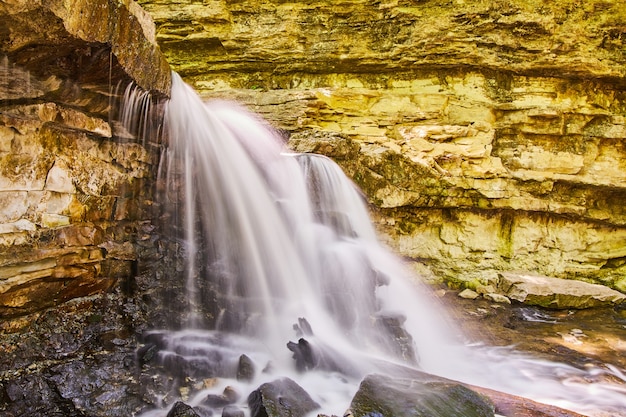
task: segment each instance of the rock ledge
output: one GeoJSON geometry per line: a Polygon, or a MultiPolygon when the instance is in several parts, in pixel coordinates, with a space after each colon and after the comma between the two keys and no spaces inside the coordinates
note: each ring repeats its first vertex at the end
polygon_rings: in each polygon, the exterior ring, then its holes
{"type": "Polygon", "coordinates": [[[561,279],[522,272],[506,272],[499,274],[499,290],[509,298],[526,304],[555,309],[577,309],[616,305],[626,301],[626,295],[601,285],[574,280],[561,279]]]}

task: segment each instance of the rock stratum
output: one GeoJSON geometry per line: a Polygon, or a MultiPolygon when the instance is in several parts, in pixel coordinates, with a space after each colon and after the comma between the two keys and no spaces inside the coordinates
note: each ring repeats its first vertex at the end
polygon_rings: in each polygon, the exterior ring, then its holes
{"type": "Polygon", "coordinates": [[[339,3],[266,1],[227,2],[218,0],[180,2],[141,0],[157,24],[157,39],[173,68],[206,97],[230,98],[243,102],[284,132],[294,150],[321,153],[333,157],[365,192],[380,230],[398,253],[427,265],[426,272],[455,286],[497,285],[499,270],[533,271],[547,276],[585,280],[626,292],[626,164],[626,99],[625,10],[619,1],[565,1],[551,4],[532,1],[344,1],[339,3]]]}
{"type": "Polygon", "coordinates": [[[133,1],[77,1],[0,1],[0,165],[0,330],[11,331],[33,322],[33,318],[19,319],[79,297],[102,293],[130,284],[140,269],[141,254],[154,253],[152,195],[158,156],[158,143],[138,140],[120,124],[120,96],[131,83],[152,92],[154,99],[144,98],[129,105],[146,106],[169,93],[171,71],[155,40],[154,25],[151,17],[133,1]]]}

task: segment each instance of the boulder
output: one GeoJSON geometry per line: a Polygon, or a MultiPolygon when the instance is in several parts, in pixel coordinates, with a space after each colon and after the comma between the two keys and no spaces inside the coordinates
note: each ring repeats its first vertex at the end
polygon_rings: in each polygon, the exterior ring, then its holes
{"type": "Polygon", "coordinates": [[[250,381],[254,378],[255,372],[255,367],[254,363],[251,358],[244,354],[242,354],[239,359],[237,371],[237,380],[242,381],[250,381]]]}
{"type": "Polygon", "coordinates": [[[494,406],[484,397],[464,386],[453,381],[434,378],[395,378],[379,375],[369,375],[362,382],[351,403],[351,412],[354,417],[374,416],[387,417],[408,417],[412,416],[447,417],[452,416],[479,417],[494,416],[494,406]]]}
{"type": "Polygon", "coordinates": [[[500,274],[499,289],[509,298],[527,304],[556,309],[580,309],[594,307],[608,306],[620,304],[626,300],[626,295],[601,285],[574,280],[570,280],[525,273],[506,272],[500,274]]]}
{"type": "Polygon", "coordinates": [[[303,416],[321,407],[310,396],[306,391],[295,382],[288,378],[283,378],[263,384],[249,395],[248,402],[251,417],[280,417],[303,416]]]}
{"type": "Polygon", "coordinates": [[[174,405],[170,411],[168,412],[167,417],[200,417],[200,415],[190,406],[178,400],[174,405]]]}
{"type": "Polygon", "coordinates": [[[352,401],[350,410],[343,415],[347,417],[398,417],[421,416],[435,417],[440,416],[487,416],[530,417],[583,417],[580,414],[554,406],[535,402],[529,399],[493,390],[466,384],[418,371],[406,369],[396,377],[377,375],[369,375],[362,382],[352,401]]]}

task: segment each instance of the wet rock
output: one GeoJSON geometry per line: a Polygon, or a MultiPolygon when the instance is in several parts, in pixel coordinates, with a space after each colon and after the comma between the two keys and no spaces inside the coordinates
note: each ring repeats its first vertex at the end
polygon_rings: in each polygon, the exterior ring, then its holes
{"type": "Polygon", "coordinates": [[[328,344],[321,340],[315,337],[313,330],[308,321],[304,318],[299,318],[297,323],[293,327],[297,335],[301,336],[305,335],[309,337],[308,339],[302,337],[296,342],[288,341],[287,348],[294,353],[292,356],[296,363],[296,369],[301,372],[317,369],[318,370],[324,370],[333,372],[337,371],[347,375],[354,375],[358,367],[354,366],[351,360],[328,344]]]}
{"type": "Polygon", "coordinates": [[[71,401],[66,399],[61,396],[54,385],[41,376],[31,375],[14,379],[4,384],[4,398],[0,398],[0,410],[2,410],[9,416],[47,416],[60,415],[70,417],[84,417],[85,415],[75,407],[71,401]]]}
{"type": "Polygon", "coordinates": [[[138,359],[140,364],[145,364],[153,360],[158,351],[158,347],[153,344],[145,345],[138,349],[137,354],[138,359]]]}
{"type": "Polygon", "coordinates": [[[222,417],[244,417],[245,415],[244,411],[238,407],[234,406],[225,406],[222,412],[222,417]]]}
{"type": "Polygon", "coordinates": [[[516,396],[480,387],[471,387],[475,392],[479,393],[489,399],[496,406],[496,415],[523,417],[529,416],[536,417],[584,417],[583,415],[572,411],[549,405],[535,402],[529,399],[516,396]]]}
{"type": "Polygon", "coordinates": [[[310,344],[306,339],[300,338],[297,343],[292,342],[288,342],[287,345],[288,349],[293,352],[293,357],[296,363],[296,369],[301,372],[303,371],[315,369],[318,365],[318,358],[310,344]]]}
{"type": "Polygon", "coordinates": [[[240,381],[250,381],[254,378],[255,372],[255,367],[254,362],[245,354],[240,356],[237,369],[237,373],[236,378],[240,381]]]}
{"type": "Polygon", "coordinates": [[[223,334],[212,335],[189,333],[182,337],[174,337],[167,331],[148,331],[141,336],[142,347],[138,349],[137,354],[140,360],[147,354],[152,357],[150,364],[161,367],[164,372],[173,377],[184,379],[191,378],[202,380],[215,377],[236,378],[238,370],[240,361],[246,363],[246,359],[242,360],[239,351],[231,346],[229,339],[223,334]]]}
{"type": "Polygon", "coordinates": [[[222,408],[226,406],[234,403],[239,400],[239,395],[233,387],[227,386],[221,395],[210,394],[202,400],[201,404],[210,408],[222,408]]]}
{"type": "Polygon", "coordinates": [[[296,369],[300,372],[315,370],[321,370],[342,373],[346,375],[355,375],[357,368],[350,359],[332,347],[316,338],[312,336],[311,341],[301,338],[296,342],[287,342],[287,348],[294,353],[292,356],[296,363],[296,369]]]}
{"type": "Polygon", "coordinates": [[[311,326],[309,322],[304,318],[298,318],[298,323],[293,326],[297,336],[311,336],[313,335],[313,331],[311,326]]]}
{"type": "Polygon", "coordinates": [[[177,401],[168,413],[166,417],[202,417],[190,406],[184,403],[185,402],[177,401]]]}
{"type": "Polygon", "coordinates": [[[446,417],[453,416],[476,417],[494,417],[494,406],[481,395],[458,383],[435,378],[420,379],[416,378],[395,378],[379,375],[369,375],[362,382],[350,405],[351,412],[354,417],[376,416],[385,417],[401,416],[406,417],[413,416],[446,417]]]}
{"type": "Polygon", "coordinates": [[[387,314],[376,316],[376,321],[381,330],[381,334],[384,339],[380,342],[389,346],[393,354],[409,363],[416,364],[418,361],[418,357],[412,335],[403,327],[406,320],[406,316],[398,314],[393,315],[387,314]]]}
{"type": "Polygon", "coordinates": [[[283,378],[274,381],[262,384],[259,388],[251,393],[248,398],[248,402],[251,417],[280,417],[303,416],[321,407],[310,396],[305,390],[292,380],[288,378],[283,378]]]}
{"type": "Polygon", "coordinates": [[[55,366],[49,369],[50,375],[49,380],[53,382],[61,396],[68,399],[79,410],[89,415],[130,415],[137,412],[146,405],[134,394],[137,388],[132,377],[134,362],[134,355],[120,352],[115,354],[99,356],[81,361],[72,361],[55,366]]]}
{"type": "Polygon", "coordinates": [[[222,395],[232,403],[233,403],[239,400],[240,396],[240,395],[236,390],[236,389],[230,386],[226,386],[224,390],[222,394],[222,395]]]}
{"type": "Polygon", "coordinates": [[[568,280],[525,273],[518,273],[508,272],[500,274],[499,289],[509,298],[526,304],[557,309],[565,309],[569,308],[580,309],[620,304],[626,301],[626,295],[601,285],[593,284],[575,280],[568,280]]]}
{"type": "Polygon", "coordinates": [[[161,362],[166,371],[171,375],[183,378],[206,378],[215,376],[220,374],[219,362],[215,361],[210,358],[196,357],[187,357],[173,353],[169,353],[161,356],[161,362]]]}
{"type": "Polygon", "coordinates": [[[47,415],[65,415],[73,417],[81,417],[84,415],[74,407],[71,401],[62,398],[56,390],[54,386],[40,376],[29,375],[25,377],[15,379],[4,383],[2,389],[5,393],[0,409],[8,413],[8,415],[42,416],[47,415]]]}

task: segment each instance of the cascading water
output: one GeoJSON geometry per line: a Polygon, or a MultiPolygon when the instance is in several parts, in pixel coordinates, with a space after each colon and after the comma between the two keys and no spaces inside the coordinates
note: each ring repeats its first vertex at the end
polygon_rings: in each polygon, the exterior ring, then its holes
{"type": "MultiPolygon", "coordinates": [[[[465,346],[456,340],[458,333],[431,298],[429,290],[413,280],[400,261],[379,244],[359,192],[330,159],[317,155],[285,153],[282,139],[262,121],[232,103],[218,102],[205,103],[174,73],[171,100],[166,105],[164,130],[169,142],[161,162],[161,180],[166,186],[161,201],[173,205],[174,218],[181,219],[180,232],[186,255],[186,284],[188,311],[181,314],[183,331],[155,330],[146,336],[160,341],[160,358],[167,365],[186,368],[186,375],[197,378],[218,377],[224,382],[212,389],[222,390],[228,384],[245,395],[265,381],[282,375],[293,378],[322,405],[324,413],[343,414],[361,379],[370,372],[391,373],[393,369],[412,367],[449,378],[527,397],[581,411],[626,409],[626,397],[619,385],[576,383],[594,371],[534,359],[508,349],[465,346]],[[257,366],[256,376],[244,380],[236,378],[242,354],[257,366]],[[310,347],[315,353],[314,361],[301,353],[310,347]]],[[[145,415],[165,415],[165,410],[155,410],[145,415]]],[[[623,379],[622,373],[614,368],[612,376],[623,379]]]]}

